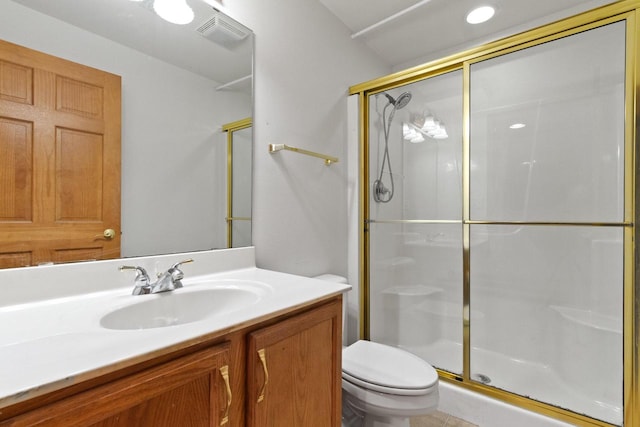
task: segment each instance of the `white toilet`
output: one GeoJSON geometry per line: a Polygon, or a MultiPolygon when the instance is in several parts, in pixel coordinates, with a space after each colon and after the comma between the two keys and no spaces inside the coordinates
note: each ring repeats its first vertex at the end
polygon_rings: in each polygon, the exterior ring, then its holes
{"type": "Polygon", "coordinates": [[[434,368],[422,359],[401,349],[369,341],[360,340],[342,350],[343,426],[348,427],[359,425],[366,427],[409,427],[409,417],[429,414],[437,409],[439,397],[438,388],[438,375],[434,368]]]}
{"type": "MultiPolygon", "coordinates": [[[[438,386],[438,375],[435,369],[421,358],[399,348],[364,340],[360,340],[342,349],[342,390],[343,414],[342,427],[409,427],[409,417],[425,415],[437,409],[439,399],[438,386]]],[[[333,275],[321,275],[318,279],[346,283],[346,279],[333,275]]]]}

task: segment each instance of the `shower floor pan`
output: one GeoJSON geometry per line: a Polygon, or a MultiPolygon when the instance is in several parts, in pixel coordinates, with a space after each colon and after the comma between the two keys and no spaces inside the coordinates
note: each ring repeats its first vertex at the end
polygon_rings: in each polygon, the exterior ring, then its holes
{"type": "MultiPolygon", "coordinates": [[[[472,379],[481,383],[518,394],[536,400],[547,403],[617,425],[621,425],[623,420],[622,408],[612,402],[601,401],[588,395],[564,382],[553,369],[546,365],[518,359],[484,349],[472,348],[472,379]]],[[[462,369],[462,345],[452,341],[440,340],[430,345],[420,346],[400,346],[419,356],[436,367],[455,373],[460,373],[462,369]]]]}

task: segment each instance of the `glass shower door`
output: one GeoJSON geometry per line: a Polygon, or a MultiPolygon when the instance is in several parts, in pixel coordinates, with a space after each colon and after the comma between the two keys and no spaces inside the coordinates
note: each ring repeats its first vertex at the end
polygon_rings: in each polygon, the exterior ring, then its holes
{"type": "Polygon", "coordinates": [[[369,151],[369,226],[370,269],[369,273],[370,337],[373,341],[394,345],[416,354],[438,368],[458,374],[462,372],[462,142],[462,71],[454,71],[369,97],[370,124],[369,151]]]}
{"type": "Polygon", "coordinates": [[[470,64],[470,244],[470,378],[479,382],[548,403],[615,424],[622,424],[622,350],[623,274],[625,214],[625,23],[620,22],[572,35],[509,54],[470,64]]]}

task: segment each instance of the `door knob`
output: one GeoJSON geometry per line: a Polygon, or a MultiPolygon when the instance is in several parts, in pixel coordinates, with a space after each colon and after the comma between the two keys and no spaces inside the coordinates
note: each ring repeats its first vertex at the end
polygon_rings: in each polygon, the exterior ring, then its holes
{"type": "Polygon", "coordinates": [[[104,238],[108,240],[110,240],[114,238],[115,236],[115,230],[113,229],[105,229],[103,235],[104,238]]]}

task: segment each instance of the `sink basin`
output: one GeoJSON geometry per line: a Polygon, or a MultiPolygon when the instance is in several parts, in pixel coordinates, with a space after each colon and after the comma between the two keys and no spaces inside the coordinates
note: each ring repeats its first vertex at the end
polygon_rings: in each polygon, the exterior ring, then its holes
{"type": "Polygon", "coordinates": [[[210,317],[225,314],[257,303],[268,290],[268,286],[256,283],[231,281],[224,281],[210,282],[214,286],[204,288],[200,286],[196,289],[182,288],[176,291],[131,297],[141,301],[112,311],[101,318],[100,325],[105,329],[128,330],[147,329],[174,326],[203,320],[210,317]]]}

